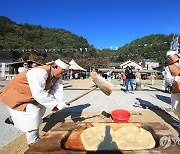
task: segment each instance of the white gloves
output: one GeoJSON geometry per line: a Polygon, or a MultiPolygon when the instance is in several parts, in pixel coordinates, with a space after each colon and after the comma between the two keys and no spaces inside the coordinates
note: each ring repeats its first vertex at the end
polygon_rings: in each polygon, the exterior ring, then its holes
{"type": "Polygon", "coordinates": [[[180,76],[175,76],[174,81],[176,82],[180,82],[180,76]]]}
{"type": "Polygon", "coordinates": [[[66,102],[62,101],[64,102],[60,102],[56,107],[60,110],[68,107],[71,105],[67,105],[66,102]]]}

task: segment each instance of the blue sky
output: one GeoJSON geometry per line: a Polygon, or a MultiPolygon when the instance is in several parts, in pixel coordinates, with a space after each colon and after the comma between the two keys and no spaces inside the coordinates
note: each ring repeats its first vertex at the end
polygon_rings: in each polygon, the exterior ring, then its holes
{"type": "Polygon", "coordinates": [[[152,34],[164,34],[168,35],[172,33],[176,34],[180,34],[180,0],[0,0],[0,16],[5,16],[9,18],[19,24],[27,23],[34,25],[41,25],[44,27],[61,29],[61,28],[83,37],[87,39],[90,44],[99,49],[104,48],[113,48],[122,46],[136,39],[152,34]]]}

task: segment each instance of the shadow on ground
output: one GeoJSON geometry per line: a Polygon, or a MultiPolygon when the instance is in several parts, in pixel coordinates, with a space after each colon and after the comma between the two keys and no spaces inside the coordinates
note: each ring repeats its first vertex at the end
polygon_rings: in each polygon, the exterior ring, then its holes
{"type": "Polygon", "coordinates": [[[170,97],[165,96],[156,94],[157,99],[162,100],[160,101],[164,102],[168,104],[171,104],[171,100],[170,97]]]}
{"type": "Polygon", "coordinates": [[[159,88],[152,86],[147,86],[150,88],[158,91],[164,92],[166,91],[162,90],[159,88]]]}
{"type": "MultiPolygon", "coordinates": [[[[136,87],[134,88],[135,90],[133,91],[157,91],[153,89],[145,89],[145,88],[138,90],[136,90],[136,87]]],[[[125,92],[126,90],[126,88],[121,88],[120,90],[125,92]]],[[[131,87],[129,90],[131,91],[131,87]]]]}
{"type": "Polygon", "coordinates": [[[147,108],[155,113],[162,118],[165,122],[169,124],[178,132],[180,138],[180,128],[175,127],[173,124],[174,123],[179,123],[179,121],[174,118],[169,114],[163,110],[159,107],[154,105],[148,101],[144,100],[140,98],[136,98],[139,102],[142,107],[142,108],[146,109],[147,108]]]}
{"type": "Polygon", "coordinates": [[[85,119],[81,118],[81,116],[83,109],[87,108],[91,105],[89,104],[85,104],[83,105],[79,105],[71,107],[61,110],[56,113],[51,115],[49,118],[45,118],[44,120],[46,123],[43,129],[43,131],[47,132],[48,131],[54,126],[58,123],[61,122],[65,122],[65,117],[66,119],[69,115],[74,122],[82,121],[85,119]]]}

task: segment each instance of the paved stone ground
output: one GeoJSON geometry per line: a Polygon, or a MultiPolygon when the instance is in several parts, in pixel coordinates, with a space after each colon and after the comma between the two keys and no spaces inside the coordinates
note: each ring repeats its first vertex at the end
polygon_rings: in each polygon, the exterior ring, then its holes
{"type": "MultiPolygon", "coordinates": [[[[159,92],[161,91],[135,91],[134,95],[129,93],[127,94],[122,91],[117,90],[113,91],[111,95],[107,96],[99,90],[95,90],[87,95],[72,103],[70,108],[64,110],[63,112],[96,112],[103,111],[110,112],[116,109],[124,109],[130,111],[135,111],[148,110],[143,108],[135,107],[133,106],[135,102],[145,103],[146,104],[153,105],[157,105],[161,107],[170,108],[170,94],[159,92]]],[[[15,139],[23,133],[11,125],[9,125],[5,124],[4,121],[9,115],[7,108],[1,102],[0,104],[0,118],[1,116],[0,127],[1,129],[0,134],[1,138],[0,139],[0,146],[2,147],[10,142],[15,139]]],[[[66,101],[70,100],[86,91],[84,90],[65,90],[65,95],[66,101]]]]}
{"type": "MultiPolygon", "coordinates": [[[[127,94],[121,89],[124,88],[117,83],[115,89],[110,96],[107,96],[102,92],[98,89],[94,91],[79,99],[72,103],[70,107],[60,112],[59,116],[63,115],[60,113],[69,113],[73,112],[77,113],[73,115],[67,114],[65,118],[75,118],[79,116],[86,115],[91,116],[104,111],[111,113],[114,109],[124,109],[129,111],[133,114],[140,113],[142,114],[140,118],[135,116],[131,116],[133,117],[129,120],[133,122],[135,121],[139,122],[150,121],[161,121],[166,122],[171,121],[167,118],[167,114],[160,114],[161,111],[155,107],[158,106],[167,109],[171,108],[170,103],[170,94],[165,93],[160,90],[155,86],[151,88],[147,86],[143,87],[143,91],[137,91],[133,94],[127,94]],[[133,106],[135,102],[145,105],[145,108],[137,107],[133,106]],[[156,119],[157,116],[161,118],[156,119]],[[146,114],[150,112],[152,114],[146,114]],[[150,106],[149,108],[146,106],[150,106]],[[154,107],[156,108],[154,111],[154,107]]],[[[10,144],[9,152],[13,145],[17,145],[17,143],[22,143],[18,141],[21,140],[25,141],[25,137],[23,133],[12,126],[4,123],[4,121],[9,115],[9,114],[5,106],[0,102],[0,130],[1,128],[0,134],[1,138],[0,139],[0,148],[4,148],[1,150],[7,152],[8,144],[10,144]]],[[[86,81],[66,81],[64,84],[65,88],[64,93],[65,97],[65,101],[68,101],[80,95],[86,91],[91,85],[86,81]]],[[[169,114],[174,116],[173,112],[168,112],[169,114]]],[[[14,150],[17,152],[19,149],[14,150]]],[[[169,122],[170,126],[172,123],[169,122]]],[[[42,127],[45,125],[41,126],[42,127]]],[[[27,149],[27,144],[26,147],[27,149]]]]}
{"type": "Polygon", "coordinates": [[[1,103],[0,104],[0,137],[1,135],[0,140],[0,148],[1,148],[5,145],[9,143],[15,139],[19,136],[23,134],[23,133],[16,128],[13,127],[13,125],[9,125],[4,123],[5,119],[9,116],[9,113],[6,106],[1,103]]]}

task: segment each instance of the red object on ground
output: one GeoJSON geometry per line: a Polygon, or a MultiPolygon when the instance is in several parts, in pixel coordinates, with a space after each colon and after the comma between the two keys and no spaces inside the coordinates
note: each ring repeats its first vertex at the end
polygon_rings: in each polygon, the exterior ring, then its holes
{"type": "Polygon", "coordinates": [[[126,111],[128,110],[116,109],[118,110],[114,110],[111,114],[112,118],[114,122],[128,122],[131,115],[130,112],[126,111]]]}
{"type": "Polygon", "coordinates": [[[55,106],[52,110],[52,113],[55,113],[59,111],[60,110],[56,107],[55,106]]]}

